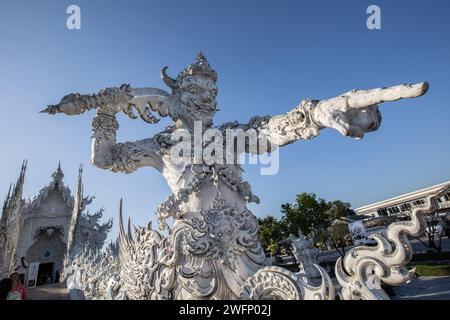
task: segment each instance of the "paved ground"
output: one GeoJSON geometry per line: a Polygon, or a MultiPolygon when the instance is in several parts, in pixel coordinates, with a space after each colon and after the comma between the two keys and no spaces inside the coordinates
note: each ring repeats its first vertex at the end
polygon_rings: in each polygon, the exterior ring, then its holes
{"type": "Polygon", "coordinates": [[[450,300],[450,276],[448,277],[419,277],[412,280],[409,284],[397,287],[394,287],[395,297],[392,297],[392,299],[399,300],[450,300]]]}
{"type": "MultiPolygon", "coordinates": [[[[414,252],[424,252],[428,250],[428,248],[426,247],[416,239],[412,239],[411,242],[414,252]]],[[[443,252],[448,251],[450,251],[450,239],[449,239],[446,237],[442,239],[442,250],[443,252]]],[[[425,237],[420,239],[424,241],[427,242],[427,237],[426,239],[425,237]]]]}
{"type": "Polygon", "coordinates": [[[68,291],[66,287],[65,283],[57,283],[59,284],[54,284],[41,286],[32,288],[28,288],[28,300],[70,300],[68,291]]]}
{"type": "MultiPolygon", "coordinates": [[[[450,300],[450,276],[448,277],[422,277],[416,278],[408,284],[394,288],[395,296],[391,298],[394,300],[450,300]]],[[[33,288],[29,288],[28,300],[69,300],[69,295],[64,283],[58,283],[60,284],[55,284],[37,287],[33,288]]]]}

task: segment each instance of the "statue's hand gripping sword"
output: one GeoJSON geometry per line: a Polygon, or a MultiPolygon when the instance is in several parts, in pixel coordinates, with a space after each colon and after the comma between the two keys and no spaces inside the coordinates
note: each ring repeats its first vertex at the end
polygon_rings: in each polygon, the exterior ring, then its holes
{"type": "Polygon", "coordinates": [[[95,94],[84,95],[77,93],[64,96],[58,104],[54,105],[48,105],[41,113],[55,114],[59,113],[63,113],[67,115],[79,115],[87,111],[94,109],[104,109],[114,113],[123,112],[129,117],[133,119],[137,118],[133,111],[133,108],[137,110],[141,119],[149,123],[155,123],[159,121],[151,112],[156,112],[163,117],[167,116],[169,111],[168,104],[169,93],[163,90],[154,88],[131,88],[128,84],[124,84],[119,87],[106,88],[95,94]]]}

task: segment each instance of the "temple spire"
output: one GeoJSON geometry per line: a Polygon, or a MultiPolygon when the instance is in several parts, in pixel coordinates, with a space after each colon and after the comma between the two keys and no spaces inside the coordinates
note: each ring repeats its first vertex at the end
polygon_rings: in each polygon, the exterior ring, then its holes
{"type": "Polygon", "coordinates": [[[3,207],[2,208],[2,212],[0,222],[0,226],[6,226],[8,215],[7,213],[9,204],[10,203],[11,193],[12,188],[13,184],[11,183],[9,187],[8,193],[4,201],[3,207]]]}
{"type": "Polygon", "coordinates": [[[13,189],[13,183],[10,183],[10,184],[7,195],[5,199],[5,203],[6,205],[9,201],[11,197],[11,192],[13,189]]]}
{"type": "Polygon", "coordinates": [[[14,201],[21,200],[22,196],[25,178],[26,171],[27,167],[27,159],[22,162],[21,170],[19,176],[19,177],[13,188],[13,193],[10,200],[14,201]]]}
{"type": "Polygon", "coordinates": [[[11,195],[12,183],[10,183],[9,190],[8,189],[7,199],[9,199],[11,195]]]}
{"type": "Polygon", "coordinates": [[[62,180],[64,176],[64,174],[61,168],[61,161],[59,161],[58,164],[58,166],[56,170],[52,175],[53,180],[57,183],[62,183],[62,180]]]}
{"type": "Polygon", "coordinates": [[[71,255],[74,243],[76,240],[75,238],[76,234],[76,230],[80,214],[81,214],[83,203],[83,185],[82,178],[83,168],[81,163],[79,168],[77,184],[76,191],[73,208],[71,222],[69,228],[68,240],[67,251],[67,256],[70,257],[71,255]]]}
{"type": "Polygon", "coordinates": [[[76,200],[79,200],[80,202],[80,208],[81,206],[81,202],[83,198],[83,184],[82,180],[83,168],[82,164],[80,164],[78,174],[76,194],[76,200]]]}

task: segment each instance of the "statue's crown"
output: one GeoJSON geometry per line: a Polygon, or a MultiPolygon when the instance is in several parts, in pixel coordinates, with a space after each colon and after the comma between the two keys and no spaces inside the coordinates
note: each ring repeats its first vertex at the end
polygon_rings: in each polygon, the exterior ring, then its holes
{"type": "Polygon", "coordinates": [[[185,69],[178,74],[177,81],[182,80],[184,77],[199,74],[203,75],[212,79],[215,81],[217,80],[217,74],[211,67],[205,56],[202,52],[198,52],[196,56],[196,58],[195,63],[191,64],[185,69]]]}
{"type": "Polygon", "coordinates": [[[167,85],[173,89],[175,89],[179,84],[185,77],[194,75],[199,74],[209,78],[216,82],[217,78],[217,73],[211,67],[205,56],[202,52],[198,52],[194,63],[190,64],[187,68],[180,72],[177,78],[173,79],[167,75],[166,71],[168,66],[164,67],[161,71],[161,78],[167,85]]]}

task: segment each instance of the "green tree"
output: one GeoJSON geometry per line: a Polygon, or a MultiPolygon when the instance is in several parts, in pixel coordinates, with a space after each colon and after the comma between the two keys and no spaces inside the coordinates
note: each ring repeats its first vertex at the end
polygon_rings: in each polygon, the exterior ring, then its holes
{"type": "Polygon", "coordinates": [[[339,254],[344,257],[346,252],[345,249],[348,246],[352,244],[352,241],[347,222],[335,219],[332,223],[327,229],[326,236],[328,242],[332,248],[336,249],[339,254]]]}
{"type": "Polygon", "coordinates": [[[349,243],[347,240],[343,241],[337,237],[336,231],[343,231],[339,229],[337,230],[330,228],[334,221],[340,220],[341,218],[355,215],[355,213],[351,208],[350,203],[338,200],[334,201],[327,201],[321,198],[317,198],[316,194],[310,193],[301,193],[296,196],[296,202],[293,204],[284,204],[281,209],[282,213],[282,224],[286,230],[286,235],[292,234],[296,235],[299,229],[307,236],[312,238],[316,247],[322,250],[326,249],[327,245],[338,246],[338,253],[342,251],[341,243],[349,243]],[[331,238],[330,231],[335,231],[335,237],[331,238]]]}
{"type": "Polygon", "coordinates": [[[286,228],[287,234],[297,235],[300,229],[304,235],[310,236],[315,228],[321,229],[322,228],[326,228],[328,224],[328,211],[330,208],[328,204],[325,200],[320,198],[318,199],[314,193],[301,193],[296,196],[296,202],[293,204],[288,203],[282,205],[281,209],[282,215],[282,222],[286,228]]]}
{"type": "Polygon", "coordinates": [[[427,238],[427,241],[423,241],[420,237],[414,237],[431,251],[442,252],[442,240],[444,236],[449,236],[450,232],[450,224],[449,220],[445,217],[441,217],[440,212],[435,212],[425,217],[425,221],[427,226],[425,230],[425,234],[427,238]]]}
{"type": "Polygon", "coordinates": [[[329,246],[328,239],[328,229],[314,229],[311,238],[315,247],[323,251],[328,249],[328,244],[329,246]]]}
{"type": "Polygon", "coordinates": [[[289,203],[283,204],[281,208],[282,216],[280,221],[272,216],[258,219],[259,225],[258,237],[261,244],[266,253],[272,255],[278,254],[281,248],[280,242],[287,238],[290,234],[297,235],[299,230],[308,237],[312,238],[315,245],[318,249],[325,250],[330,245],[340,253],[345,250],[345,246],[351,243],[350,237],[347,224],[343,223],[346,229],[340,224],[333,225],[333,221],[340,221],[341,218],[355,215],[354,211],[350,208],[350,203],[339,201],[327,201],[321,198],[312,193],[301,193],[296,196],[296,200],[293,204],[289,203]]]}
{"type": "Polygon", "coordinates": [[[264,218],[258,218],[259,227],[258,236],[261,245],[267,254],[274,255],[280,250],[279,242],[283,240],[285,236],[285,233],[283,225],[279,220],[272,216],[268,216],[264,218]]]}
{"type": "Polygon", "coordinates": [[[334,201],[328,202],[329,209],[327,214],[329,219],[329,220],[333,221],[345,217],[355,216],[356,214],[351,208],[351,207],[350,203],[337,200],[338,201],[334,201]]]}

